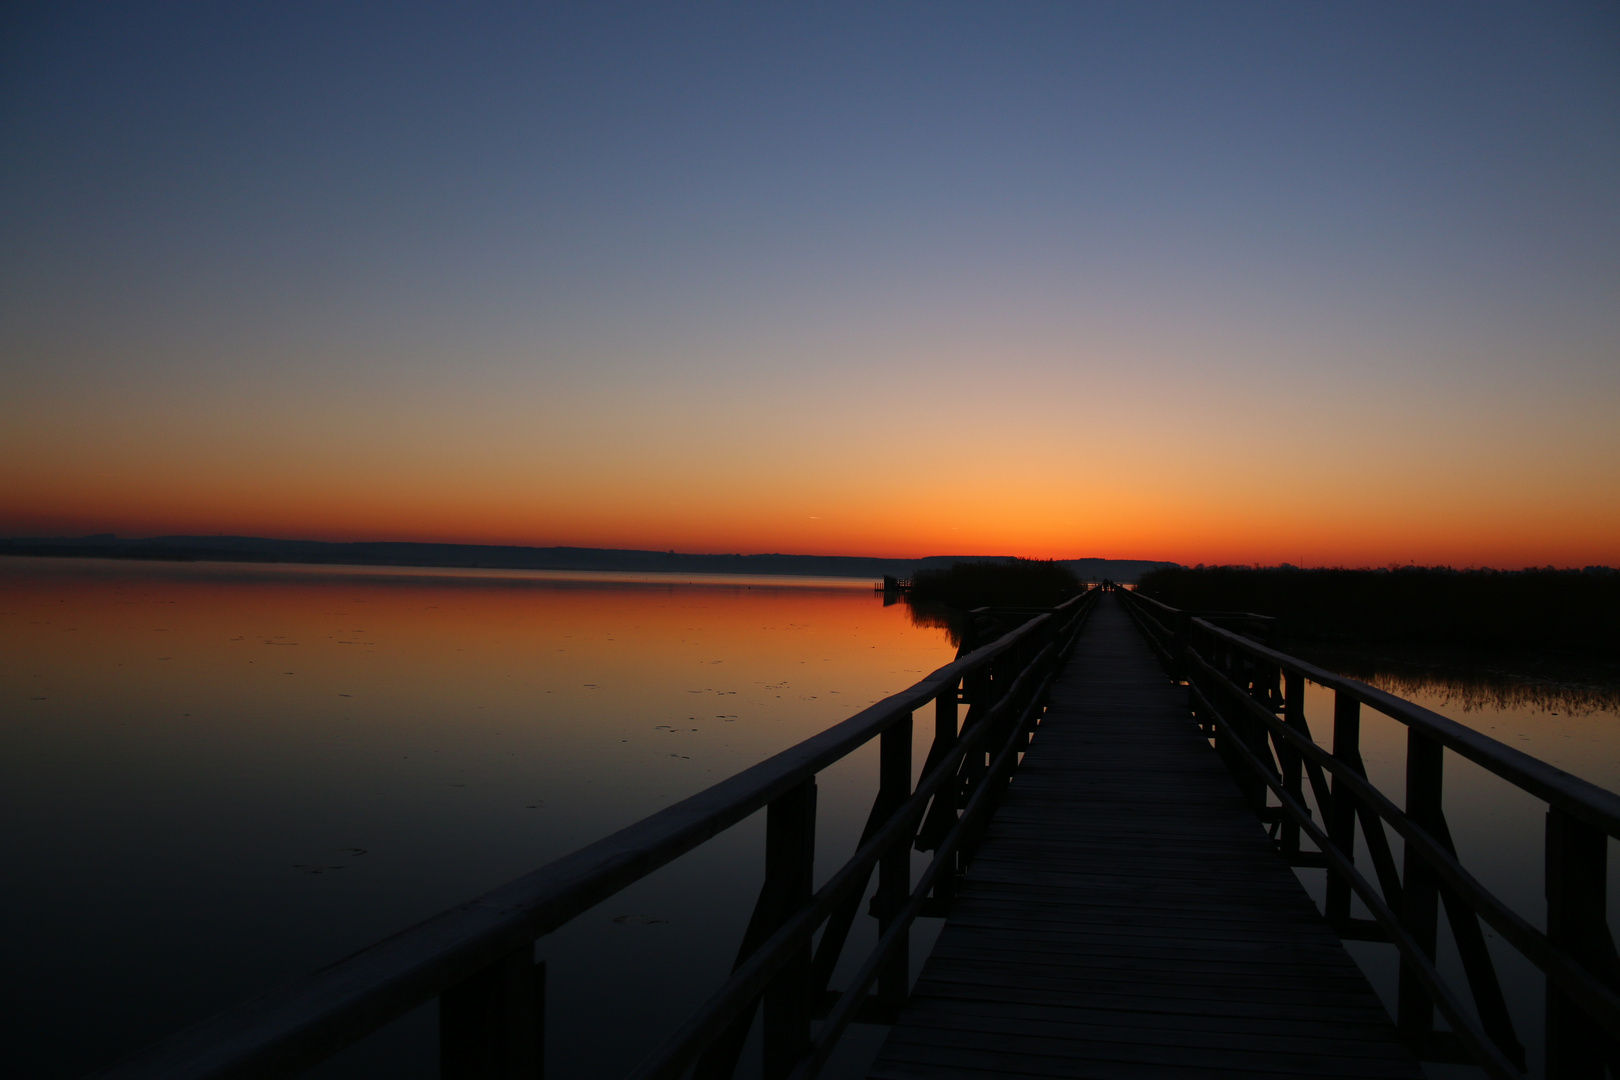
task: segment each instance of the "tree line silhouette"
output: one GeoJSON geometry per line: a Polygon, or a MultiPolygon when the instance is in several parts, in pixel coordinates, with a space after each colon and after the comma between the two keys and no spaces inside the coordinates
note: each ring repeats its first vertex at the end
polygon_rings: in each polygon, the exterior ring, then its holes
{"type": "Polygon", "coordinates": [[[1285,565],[1276,567],[1208,566],[1157,569],[1142,576],[1137,589],[1144,595],[1181,609],[1249,611],[1282,619],[1287,637],[1297,640],[1352,640],[1472,646],[1556,649],[1620,659],[1620,571],[1601,566],[1569,571],[1549,568],[1510,571],[1407,566],[1384,569],[1301,568],[1285,565]]]}

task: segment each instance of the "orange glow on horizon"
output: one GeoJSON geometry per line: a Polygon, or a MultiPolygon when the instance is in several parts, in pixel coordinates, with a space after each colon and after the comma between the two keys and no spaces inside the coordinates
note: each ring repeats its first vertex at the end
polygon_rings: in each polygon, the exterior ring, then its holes
{"type": "Polygon", "coordinates": [[[1013,499],[989,500],[982,515],[939,514],[932,507],[953,505],[946,489],[848,499],[841,512],[787,521],[785,515],[720,505],[707,512],[660,513],[658,508],[612,507],[527,512],[466,498],[446,506],[340,497],[263,504],[246,495],[188,506],[182,498],[117,499],[89,507],[55,499],[0,515],[0,536],[77,536],[109,531],[123,537],[170,535],[234,535],[333,541],[390,541],[666,550],[684,553],[846,555],[904,559],[935,555],[1016,555],[1034,558],[1098,557],[1208,563],[1380,566],[1395,563],[1498,567],[1620,565],[1620,514],[1591,507],[1584,521],[1550,507],[1544,515],[1482,512],[1439,514],[1401,506],[1357,513],[1325,504],[1299,507],[1292,521],[1267,520],[1265,507],[1245,502],[1227,506],[1120,497],[1080,509],[1058,509],[1013,499]],[[1556,537],[1544,527],[1549,518],[1562,521],[1556,537]]]}
{"type": "Polygon", "coordinates": [[[739,407],[722,431],[706,434],[698,405],[681,401],[660,412],[648,394],[593,413],[434,412],[425,404],[362,410],[284,430],[276,412],[245,415],[234,429],[209,408],[170,405],[119,413],[110,406],[24,415],[4,440],[13,467],[0,476],[0,536],[246,535],[333,541],[406,541],[672,550],[684,553],[776,553],[904,558],[964,554],[1145,559],[1214,564],[1534,566],[1620,565],[1620,486],[1607,454],[1609,419],[1595,402],[1547,427],[1558,434],[1506,443],[1470,428],[1437,424],[1416,405],[1382,405],[1375,427],[1353,399],[1260,432],[1228,423],[1241,403],[1188,394],[1154,411],[1130,404],[1078,413],[1060,400],[997,405],[984,429],[897,425],[869,401],[779,417],[739,407]]]}

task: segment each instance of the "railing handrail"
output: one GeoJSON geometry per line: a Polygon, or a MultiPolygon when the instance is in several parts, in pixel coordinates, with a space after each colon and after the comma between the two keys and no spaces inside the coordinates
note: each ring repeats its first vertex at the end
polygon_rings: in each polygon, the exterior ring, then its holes
{"type": "Polygon", "coordinates": [[[1121,590],[1140,602],[1150,604],[1172,614],[1208,618],[1244,619],[1268,622],[1278,622],[1277,617],[1246,611],[1224,611],[1197,609],[1185,610],[1175,608],[1154,598],[1142,595],[1134,590],[1121,590]]]}
{"type": "Polygon", "coordinates": [[[1437,739],[1448,748],[1549,804],[1558,806],[1616,837],[1620,837],[1620,796],[1447,717],[1355,679],[1333,673],[1203,620],[1193,619],[1196,625],[1230,644],[1328,688],[1344,692],[1381,713],[1437,739]]]}
{"type": "MultiPolygon", "coordinates": [[[[1440,841],[1375,786],[1358,769],[1321,748],[1308,735],[1294,729],[1267,712],[1265,705],[1246,697],[1242,700],[1247,710],[1304,757],[1327,771],[1353,797],[1391,825],[1424,861],[1439,872],[1465,902],[1495,927],[1504,939],[1576,995],[1610,1027],[1620,1027],[1620,998],[1581,969],[1579,964],[1484,887],[1440,841]]],[[[1195,653],[1193,658],[1198,667],[1233,692],[1241,691],[1223,673],[1195,653]]],[[[1278,791],[1276,777],[1245,748],[1233,747],[1267,774],[1267,785],[1278,791]]],[[[1207,696],[1194,687],[1202,705],[1211,707],[1207,696]]],[[[1282,789],[1280,799],[1290,794],[1282,789]]]]}
{"type": "Polygon", "coordinates": [[[1186,680],[1191,713],[1232,769],[1250,804],[1273,824],[1272,836],[1293,865],[1329,868],[1324,915],[1344,936],[1393,943],[1401,956],[1396,1025],[1417,1046],[1449,1038],[1497,1080],[1524,1080],[1526,1059],[1482,927],[1482,921],[1546,976],[1546,1075],[1562,1080],[1600,1075],[1620,1040],[1620,967],[1604,910],[1608,839],[1620,836],[1620,797],[1442,715],[1361,682],[1329,671],[1154,599],[1132,595],[1131,613],[1175,681],[1186,680]],[[1461,863],[1444,817],[1442,753],[1448,748],[1548,805],[1544,848],[1546,915],[1542,931],[1493,894],[1461,863]],[[1400,807],[1367,778],[1360,752],[1360,710],[1365,705],[1407,727],[1406,800],[1400,807]],[[1436,966],[1439,910],[1443,905],[1477,1014],[1470,1013],[1436,966]],[[1304,713],[1304,683],[1312,681],[1334,692],[1332,752],[1315,742],[1304,713]],[[1358,820],[1378,879],[1376,888],[1355,867],[1358,820]],[[1395,865],[1385,826],[1404,840],[1404,874],[1395,865]],[[1358,895],[1374,918],[1370,923],[1351,914],[1351,894],[1358,895]],[[1306,802],[1306,780],[1324,821],[1317,821],[1306,802]],[[1436,1008],[1451,1027],[1448,1033],[1432,1026],[1436,1008]],[[1314,853],[1300,847],[1301,836],[1318,846],[1314,853]],[[1281,806],[1266,805],[1268,792],[1281,806]]]}
{"type": "MultiPolygon", "coordinates": [[[[763,974],[774,961],[778,966],[788,949],[808,938],[830,912],[838,896],[865,879],[881,851],[915,827],[929,803],[955,771],[955,761],[945,759],[923,775],[906,803],[896,808],[878,831],[812,896],[810,901],[748,960],[759,965],[760,972],[746,974],[740,967],[694,1018],[672,1036],[631,1074],[632,1080],[677,1077],[692,1060],[700,1043],[699,1032],[706,1026],[715,1027],[723,1010],[732,1015],[748,998],[748,991],[763,983],[763,974]]],[[[996,714],[1015,708],[1023,696],[1018,691],[1040,666],[1039,658],[1024,669],[986,717],[961,734],[961,743],[978,751],[996,729],[996,714]]],[[[955,845],[942,844],[930,870],[936,873],[942,864],[940,853],[955,845]]],[[[976,785],[973,797],[982,800],[993,786],[976,785]]],[[[1056,651],[1061,643],[1053,640],[1042,651],[1043,658],[1056,651]]],[[[972,822],[966,809],[953,834],[972,822]]],[[[844,993],[857,996],[867,989],[858,982],[844,993]]],[[[925,879],[912,896],[917,900],[928,891],[925,879]]],[[[1026,705],[1031,711],[1040,703],[1038,693],[1026,705]]],[[[875,963],[868,963],[869,974],[876,973],[875,963]]]]}
{"type": "Polygon", "coordinates": [[[1345,693],[1383,714],[1435,738],[1450,749],[1545,802],[1559,807],[1620,839],[1620,796],[1442,715],[1353,678],[1339,675],[1155,599],[1131,592],[1130,597],[1178,616],[1188,614],[1190,623],[1241,650],[1320,685],[1345,693]]]}
{"type": "Polygon", "coordinates": [[[279,1074],[310,1066],[488,966],[513,949],[537,939],[732,826],[862,746],[1024,640],[1054,618],[1080,606],[1090,594],[1084,592],[852,716],[704,790],[459,906],[448,909],[323,969],[256,996],[170,1036],[99,1075],[106,1080],[190,1080],[231,1075],[279,1074]]]}

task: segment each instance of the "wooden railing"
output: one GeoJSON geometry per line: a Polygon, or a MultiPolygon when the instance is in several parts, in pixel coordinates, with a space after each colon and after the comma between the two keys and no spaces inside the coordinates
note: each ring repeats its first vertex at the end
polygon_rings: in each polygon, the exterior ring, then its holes
{"type": "Polygon", "coordinates": [[[1245,614],[1184,612],[1129,592],[1126,606],[1174,679],[1186,682],[1190,709],[1293,864],[1328,868],[1325,915],[1345,938],[1391,942],[1400,952],[1396,1023],[1421,1058],[1471,1061],[1502,1080],[1527,1076],[1526,1061],[1481,925],[1486,924],[1546,975],[1545,1077],[1549,1080],[1602,1080],[1608,1067],[1620,1076],[1620,966],[1605,915],[1607,840],[1620,836],[1620,797],[1438,714],[1355,680],[1334,675],[1220,624],[1245,614]],[[1442,807],[1443,760],[1448,749],[1547,804],[1544,860],[1547,930],[1539,930],[1486,889],[1459,861],[1442,807]],[[1405,792],[1401,807],[1368,781],[1360,751],[1361,710],[1365,705],[1407,728],[1405,792]],[[1332,748],[1314,742],[1303,706],[1307,679],[1334,692],[1332,748]],[[1436,966],[1436,951],[1441,907],[1455,939],[1473,1011],[1436,966]],[[1358,823],[1374,872],[1371,882],[1354,863],[1358,823]],[[1398,868],[1386,826],[1405,842],[1398,868]],[[1373,919],[1352,917],[1352,893],[1363,902],[1373,919]],[[1307,805],[1306,786],[1325,820],[1318,822],[1307,805]],[[1452,1030],[1436,1031],[1436,1010],[1452,1030]]]}
{"type": "Polygon", "coordinates": [[[422,1003],[439,998],[441,1075],[449,1080],[537,1077],[543,1072],[545,972],[534,960],[534,943],[583,912],[758,811],[766,809],[766,877],[728,980],[630,1075],[638,1079],[732,1076],[757,1012],[761,1012],[765,1077],[814,1077],[851,1021],[889,1021],[908,996],[908,931],[918,914],[941,913],[1044,708],[1048,688],[1098,595],[1094,590],[1027,621],[913,685],[788,750],[623,830],[312,975],[226,1011],[149,1049],[103,1075],[111,1080],[293,1076],[422,1003]],[[879,740],[879,789],[856,851],[818,890],[813,880],[817,774],[874,739],[879,740]],[[846,986],[835,992],[829,983],[875,868],[879,880],[871,907],[878,920],[879,942],[846,986]],[[913,788],[912,712],[932,706],[935,737],[913,788]],[[909,879],[912,847],[935,854],[914,885],[909,879]]]}

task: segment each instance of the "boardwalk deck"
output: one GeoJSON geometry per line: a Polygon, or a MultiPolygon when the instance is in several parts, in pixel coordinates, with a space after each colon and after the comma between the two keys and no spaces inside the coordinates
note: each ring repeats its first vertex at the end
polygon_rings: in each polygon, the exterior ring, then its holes
{"type": "Polygon", "coordinates": [[[1223,766],[1189,720],[1182,695],[1167,682],[1116,597],[1104,596],[1055,687],[1048,711],[964,881],[950,917],[871,1073],[873,1079],[1050,1076],[1152,1080],[1174,1077],[1422,1077],[1368,983],[1247,809],[1223,766]]]}

